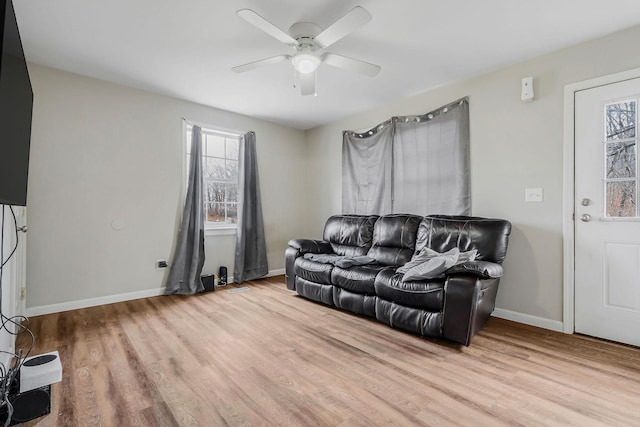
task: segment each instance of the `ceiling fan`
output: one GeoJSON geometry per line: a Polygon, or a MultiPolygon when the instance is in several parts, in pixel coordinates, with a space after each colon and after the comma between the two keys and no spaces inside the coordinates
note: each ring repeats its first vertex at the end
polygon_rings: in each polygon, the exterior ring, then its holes
{"type": "Polygon", "coordinates": [[[251,70],[260,67],[285,61],[291,61],[295,72],[294,87],[296,79],[299,82],[302,95],[316,95],[316,71],[321,63],[371,76],[377,75],[381,69],[380,66],[352,58],[328,52],[320,52],[371,20],[371,14],[362,7],[357,6],[324,30],[316,24],[308,22],[302,22],[294,23],[289,29],[289,35],[281,30],[251,9],[242,9],[235,12],[238,16],[274,38],[294,48],[295,52],[291,54],[284,54],[233,67],[232,71],[239,73],[251,70]]]}

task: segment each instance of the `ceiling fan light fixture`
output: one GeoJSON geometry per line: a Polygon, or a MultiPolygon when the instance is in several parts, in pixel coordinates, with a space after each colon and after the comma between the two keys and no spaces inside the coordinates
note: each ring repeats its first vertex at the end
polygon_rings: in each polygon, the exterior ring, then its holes
{"type": "Polygon", "coordinates": [[[321,62],[320,58],[310,53],[300,53],[291,58],[295,69],[299,72],[303,74],[307,74],[312,73],[317,69],[321,62]]]}

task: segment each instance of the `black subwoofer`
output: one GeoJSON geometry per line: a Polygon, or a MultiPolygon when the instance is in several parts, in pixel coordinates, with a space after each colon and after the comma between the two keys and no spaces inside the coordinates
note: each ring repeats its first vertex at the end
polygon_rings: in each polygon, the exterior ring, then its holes
{"type": "MultiPolygon", "coordinates": [[[[13,407],[13,411],[10,426],[22,423],[49,414],[50,412],[51,384],[25,392],[9,396],[9,401],[13,407]]],[[[8,415],[6,406],[0,410],[0,422],[4,423],[8,415]]]]}
{"type": "Polygon", "coordinates": [[[205,275],[201,276],[202,283],[204,288],[204,291],[214,291],[215,289],[215,285],[214,287],[215,281],[214,282],[215,277],[212,273],[212,275],[205,275]]]}

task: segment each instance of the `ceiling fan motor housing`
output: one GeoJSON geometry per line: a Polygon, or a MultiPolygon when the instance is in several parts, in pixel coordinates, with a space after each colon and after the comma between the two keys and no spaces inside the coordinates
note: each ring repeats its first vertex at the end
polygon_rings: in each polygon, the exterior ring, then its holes
{"type": "Polygon", "coordinates": [[[289,33],[297,42],[296,49],[296,53],[291,60],[293,65],[297,71],[304,74],[308,74],[314,72],[318,67],[322,61],[315,53],[320,47],[315,43],[314,39],[323,29],[316,24],[307,22],[300,22],[292,25],[289,29],[289,33]]]}
{"type": "Polygon", "coordinates": [[[304,44],[310,43],[315,45],[314,38],[323,30],[320,26],[314,23],[306,22],[299,22],[290,26],[289,30],[289,34],[297,41],[299,45],[304,44]]]}

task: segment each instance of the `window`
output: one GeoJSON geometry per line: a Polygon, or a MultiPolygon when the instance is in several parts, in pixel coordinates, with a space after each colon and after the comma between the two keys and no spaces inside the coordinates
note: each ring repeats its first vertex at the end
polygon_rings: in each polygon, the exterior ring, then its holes
{"type": "Polygon", "coordinates": [[[604,141],[605,157],[606,161],[604,177],[606,208],[606,216],[611,218],[622,217],[638,217],[637,204],[638,194],[638,164],[637,153],[638,136],[636,132],[637,115],[636,98],[607,104],[604,107],[605,130],[604,141]]]}
{"type": "MultiPolygon", "coordinates": [[[[235,228],[237,221],[238,191],[238,171],[239,135],[200,126],[202,130],[202,161],[204,186],[203,190],[204,196],[205,228],[235,228]]],[[[189,165],[192,125],[187,125],[186,129],[187,177],[189,165]]]]}

